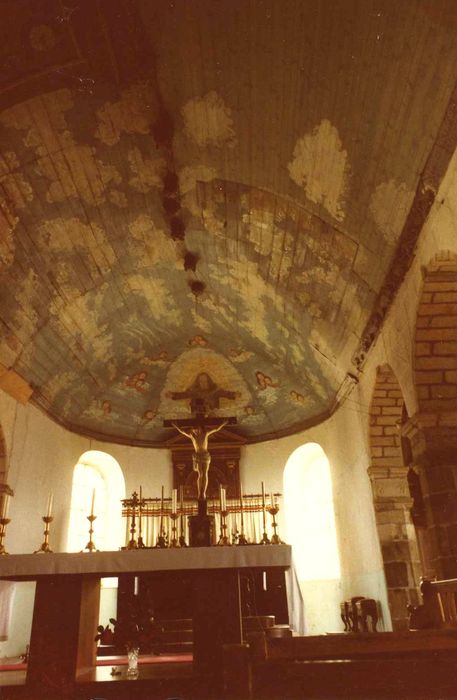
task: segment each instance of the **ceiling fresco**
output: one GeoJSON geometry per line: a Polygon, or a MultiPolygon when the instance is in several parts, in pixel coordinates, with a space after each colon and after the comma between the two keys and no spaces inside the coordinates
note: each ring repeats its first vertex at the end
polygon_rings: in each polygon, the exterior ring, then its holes
{"type": "Polygon", "coordinates": [[[455,81],[457,16],[452,2],[333,2],[330,14],[322,2],[152,2],[138,0],[91,3],[5,1],[0,9],[10,28],[0,47],[0,352],[0,365],[14,370],[32,389],[31,401],[63,425],[84,434],[131,444],[159,446],[170,436],[163,419],[189,417],[195,398],[204,394],[214,415],[238,417],[236,430],[250,442],[292,432],[329,416],[346,373],[355,371],[351,359],[381,291],[449,103],[455,81]]]}

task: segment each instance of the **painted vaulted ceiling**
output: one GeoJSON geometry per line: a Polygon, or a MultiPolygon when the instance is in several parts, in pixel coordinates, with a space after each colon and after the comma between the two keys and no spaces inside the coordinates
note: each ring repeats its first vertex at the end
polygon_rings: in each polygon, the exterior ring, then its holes
{"type": "Polygon", "coordinates": [[[455,105],[457,11],[454,0],[307,0],[174,0],[93,0],[4,0],[1,5],[0,172],[0,364],[16,373],[31,387],[31,401],[73,431],[128,443],[160,445],[171,433],[163,428],[163,419],[190,416],[192,397],[205,395],[213,415],[236,415],[238,432],[251,441],[292,432],[324,418],[335,408],[341,383],[361,366],[404,271],[454,146],[449,124],[455,105]]]}

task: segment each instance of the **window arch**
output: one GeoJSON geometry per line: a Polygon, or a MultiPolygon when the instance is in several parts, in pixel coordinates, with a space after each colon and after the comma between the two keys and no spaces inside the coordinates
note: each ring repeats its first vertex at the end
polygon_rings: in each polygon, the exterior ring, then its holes
{"type": "Polygon", "coordinates": [[[82,454],[74,468],[73,476],[69,527],[67,543],[67,551],[82,551],[87,543],[89,526],[87,518],[91,509],[92,495],[95,490],[95,502],[94,513],[97,517],[94,526],[94,540],[98,549],[105,550],[117,550],[123,541],[124,535],[121,513],[121,500],[125,498],[125,480],[119,463],[110,455],[101,451],[92,450],[82,454]]]}
{"type": "Polygon", "coordinates": [[[284,491],[286,539],[293,547],[294,558],[298,576],[300,581],[333,580],[340,580],[340,564],[334,510],[332,484],[329,461],[322,447],[316,443],[308,443],[296,449],[288,459],[284,472],[284,491]]]}

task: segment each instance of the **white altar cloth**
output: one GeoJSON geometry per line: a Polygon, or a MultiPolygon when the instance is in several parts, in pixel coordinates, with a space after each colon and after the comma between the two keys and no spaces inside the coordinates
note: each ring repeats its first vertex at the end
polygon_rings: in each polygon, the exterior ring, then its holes
{"type": "Polygon", "coordinates": [[[226,568],[246,568],[291,567],[291,545],[250,545],[243,546],[152,549],[74,553],[57,553],[19,554],[0,557],[0,579],[34,579],[46,575],[73,574],[98,574],[103,577],[127,573],[181,570],[202,570],[226,568]]]}

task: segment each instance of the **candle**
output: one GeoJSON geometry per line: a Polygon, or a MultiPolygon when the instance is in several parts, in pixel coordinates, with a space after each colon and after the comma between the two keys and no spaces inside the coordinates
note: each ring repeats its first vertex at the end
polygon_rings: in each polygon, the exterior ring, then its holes
{"type": "Polygon", "coordinates": [[[2,516],[1,514],[2,519],[7,519],[8,517],[9,506],[10,500],[10,495],[5,493],[3,499],[2,512],[2,516]]]}
{"type": "Polygon", "coordinates": [[[221,513],[224,509],[223,506],[223,488],[221,484],[219,489],[220,503],[220,509],[221,513]]]}
{"type": "Polygon", "coordinates": [[[142,542],[142,487],[140,484],[139,495],[139,527],[138,536],[139,534],[138,540],[142,542]]]}
{"type": "Polygon", "coordinates": [[[93,488],[91,502],[91,508],[90,515],[93,516],[94,514],[95,496],[96,492],[95,488],[93,488]]]}
{"type": "Polygon", "coordinates": [[[184,493],[183,489],[183,485],[180,485],[180,503],[181,513],[183,513],[184,507],[184,499],[183,495],[184,493]]]}
{"type": "Polygon", "coordinates": [[[164,510],[163,512],[164,502],[164,487],[162,484],[161,491],[161,503],[160,518],[159,533],[159,537],[161,537],[163,532],[163,518],[164,510]]]}
{"type": "Polygon", "coordinates": [[[46,517],[51,517],[52,513],[53,499],[53,495],[51,492],[48,496],[47,507],[46,517]]]}
{"type": "Polygon", "coordinates": [[[265,536],[266,527],[266,523],[265,502],[265,486],[263,481],[261,482],[262,496],[262,512],[263,530],[265,536]]]}
{"type": "Polygon", "coordinates": [[[172,492],[172,513],[175,514],[176,514],[177,510],[177,489],[173,489],[172,492]]]}
{"type": "Polygon", "coordinates": [[[222,489],[222,496],[223,510],[225,511],[227,510],[226,501],[226,489],[224,486],[222,489]]]}
{"type": "Polygon", "coordinates": [[[240,508],[241,528],[241,533],[244,534],[244,522],[243,503],[242,486],[240,483],[240,508]]]}
{"type": "Polygon", "coordinates": [[[273,492],[270,493],[271,507],[274,507],[274,496],[273,492]]]}

